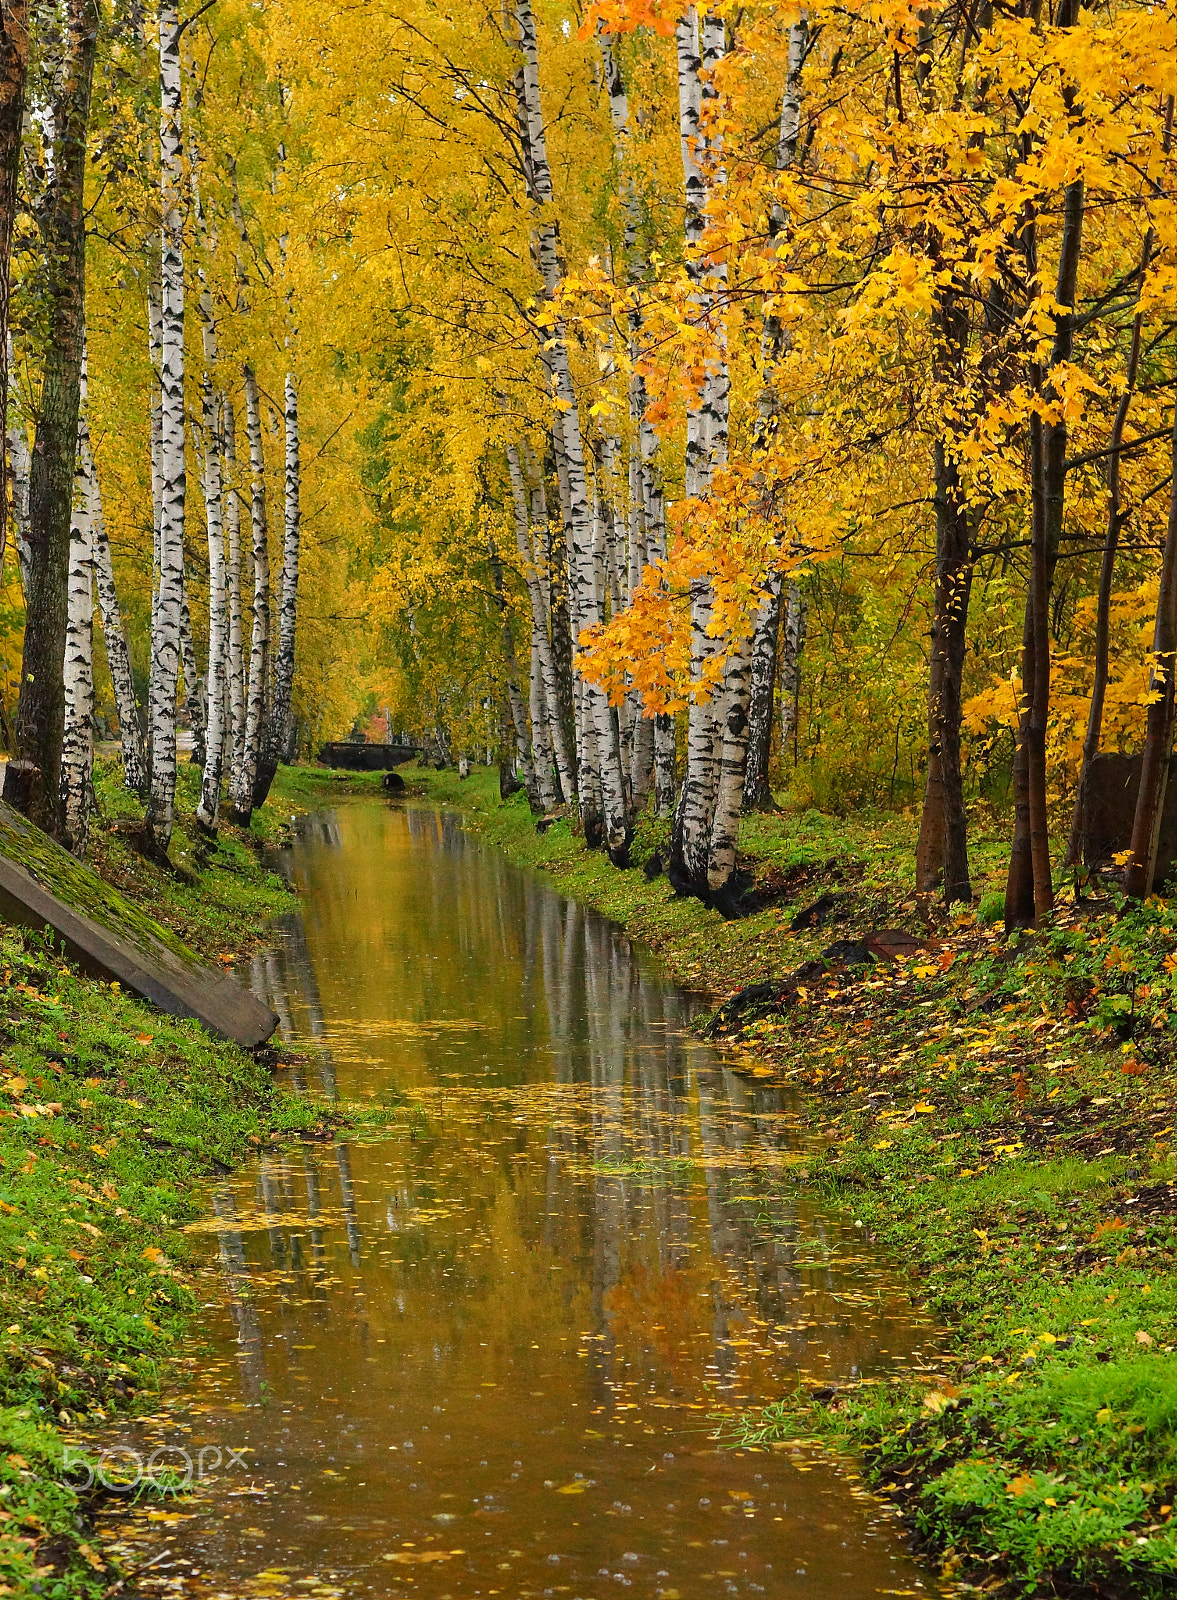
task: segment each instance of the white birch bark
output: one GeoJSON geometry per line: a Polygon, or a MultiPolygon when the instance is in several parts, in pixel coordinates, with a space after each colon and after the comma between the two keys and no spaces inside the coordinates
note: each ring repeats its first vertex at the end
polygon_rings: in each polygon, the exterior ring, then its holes
{"type": "MultiPolygon", "coordinates": [[[[684,177],[686,268],[693,285],[692,300],[696,316],[702,321],[706,308],[700,247],[704,228],[705,189],[701,161],[702,134],[700,126],[702,99],[700,40],[697,7],[691,5],[676,22],[676,47],[679,107],[680,151],[684,177]]],[[[702,403],[693,399],[688,408],[685,454],[685,493],[690,498],[701,492],[705,458],[704,413],[702,403]]]]}
{"type": "Polygon", "coordinates": [[[158,605],[153,627],[149,719],[152,757],[151,782],[146,821],[149,838],[160,852],[166,853],[173,827],[176,775],[176,694],[179,665],[180,619],[183,597],[183,542],[185,501],[184,334],[184,290],[181,177],[181,114],[180,31],[175,0],[160,0],[159,11],[161,95],[161,246],[162,324],[160,377],[162,394],[160,464],[162,487],[160,529],[160,572],[158,605]]]}
{"type": "MultiPolygon", "coordinates": [[[[601,620],[592,577],[592,532],[584,454],[577,403],[563,324],[559,322],[550,341],[549,359],[560,425],[555,430],[561,445],[568,488],[570,605],[580,630],[594,626],[601,620]]],[[[532,200],[540,214],[534,224],[536,251],[545,292],[549,299],[556,295],[562,278],[556,226],[549,218],[555,201],[548,162],[540,89],[536,27],[530,0],[516,0],[515,10],[522,54],[522,81],[532,179],[532,200]]],[[[625,801],[625,791],[608,702],[601,690],[576,674],[582,688],[584,712],[596,736],[605,843],[615,864],[624,865],[628,859],[630,830],[625,801]]]]}
{"type": "MultiPolygon", "coordinates": [[[[538,664],[545,715],[544,721],[563,797],[575,797],[576,787],[564,730],[559,714],[559,697],[548,627],[548,618],[540,568],[529,527],[528,494],[518,450],[512,443],[507,448],[508,467],[512,491],[516,540],[532,616],[533,658],[538,664]]],[[[535,530],[537,541],[546,531],[546,509],[544,510],[545,527],[535,530]]]]}
{"type": "Polygon", "coordinates": [[[266,737],[255,778],[253,801],[255,808],[265,802],[279,762],[286,752],[290,740],[297,623],[297,602],[300,556],[300,455],[297,393],[293,374],[286,375],[284,396],[285,460],[284,546],[277,649],[274,660],[272,697],[266,737]]]}
{"type": "Polygon", "coordinates": [[[540,636],[540,632],[533,615],[531,632],[529,696],[529,709],[533,758],[537,793],[544,810],[549,812],[558,801],[554,781],[554,759],[544,691],[540,636]]]}
{"type": "Polygon", "coordinates": [[[722,737],[716,798],[712,823],[707,870],[708,887],[712,894],[722,894],[727,890],[735,868],[745,779],[749,720],[751,645],[746,639],[730,654],[725,668],[722,737]]]}
{"type": "Polygon", "coordinates": [[[29,505],[31,454],[23,420],[18,414],[7,429],[10,474],[12,489],[12,520],[22,586],[26,596],[28,592],[31,555],[29,540],[29,505]]]}
{"type": "MultiPolygon", "coordinates": [[[[758,614],[753,643],[752,678],[749,718],[748,767],[745,780],[745,805],[754,806],[768,803],[768,753],[771,742],[780,630],[781,573],[777,570],[770,572],[766,593],[758,614]]],[[[784,171],[796,158],[800,131],[802,74],[808,42],[808,22],[804,16],[790,27],[786,77],[778,131],[777,170],[784,171]]],[[[788,333],[772,306],[768,306],[762,318],[761,353],[764,379],[758,404],[755,445],[763,449],[778,425],[778,406],[774,368],[788,347],[788,333]]],[[[774,247],[787,221],[780,204],[773,204],[768,236],[774,247]]]]}
{"type": "Polygon", "coordinates": [[[198,668],[191,622],[186,569],[182,573],[180,616],[180,659],[183,676],[185,706],[193,739],[192,763],[203,768],[205,757],[206,709],[204,678],[198,668]]]}
{"type": "Polygon", "coordinates": [[[157,262],[148,280],[148,330],[151,377],[150,382],[150,470],[152,505],[153,547],[152,590],[152,619],[151,638],[155,639],[158,608],[160,569],[160,537],[163,509],[162,449],[163,414],[162,407],[162,290],[159,265],[157,262]]]}
{"type": "Polygon", "coordinates": [[[132,666],[115,583],[111,551],[105,523],[96,464],[87,444],[86,461],[96,587],[120,735],[124,773],[124,786],[143,800],[147,799],[147,774],[141,713],[135,695],[132,666]]]}
{"type": "MultiPolygon", "coordinates": [[[[227,604],[218,406],[207,369],[202,381],[202,419],[205,445],[204,491],[209,562],[209,621],[206,736],[201,798],[195,814],[200,825],[215,835],[219,820],[225,741],[227,626],[227,604]]],[[[210,355],[206,324],[205,363],[215,361],[215,348],[210,355]]]]}
{"type": "Polygon", "coordinates": [[[85,415],[86,380],[84,363],[81,389],[82,409],[79,419],[73,514],[71,520],[65,651],[63,663],[65,710],[60,777],[65,846],[80,859],[85,857],[92,796],[94,687],[93,668],[93,553],[89,477],[84,466],[89,456],[88,424],[85,415]]]}
{"type": "Polygon", "coordinates": [[[270,590],[267,505],[259,395],[255,374],[248,364],[243,370],[251,470],[251,521],[253,588],[252,622],[244,748],[240,769],[234,769],[230,798],[234,822],[247,826],[253,809],[253,791],[267,711],[267,672],[270,630],[270,590]]]}
{"type": "Polygon", "coordinates": [[[224,475],[224,514],[227,538],[227,599],[228,621],[227,659],[227,696],[228,712],[226,734],[229,750],[230,794],[240,785],[240,769],[244,759],[246,723],[241,574],[240,502],[236,479],[237,468],[235,415],[232,403],[226,399],[222,403],[222,444],[224,475]]]}

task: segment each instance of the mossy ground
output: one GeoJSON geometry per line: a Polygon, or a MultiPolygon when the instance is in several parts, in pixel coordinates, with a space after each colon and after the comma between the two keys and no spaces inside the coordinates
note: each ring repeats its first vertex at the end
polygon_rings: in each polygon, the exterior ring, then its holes
{"type": "MultiPolygon", "coordinates": [[[[906,816],[827,818],[809,812],[748,819],[741,838],[747,864],[771,901],[753,916],[728,922],[640,870],[664,838],[664,824],[642,824],[631,870],[618,873],[600,853],[588,853],[566,820],[538,835],[521,797],[500,804],[496,775],[400,770],[423,795],[463,810],[467,827],[652,943],[679,979],[720,999],[745,984],[785,976],[835,941],[898,925],[929,941],[915,957],[810,979],[793,1004],[728,1035],[747,1073],[795,1086],[820,1154],[786,1181],[817,1187],[911,1270],[913,1291],[952,1328],[951,1351],[935,1380],[851,1384],[747,1417],[738,1438],[767,1445],[801,1436],[862,1453],[872,1486],[897,1498],[920,1541],[961,1585],[993,1592],[1152,1598],[1177,1588],[1177,1164],[1173,1143],[1177,1122],[1177,905],[1158,900],[1127,909],[1112,895],[1078,904],[1068,890],[1050,928],[1012,940],[970,916],[925,927],[911,893],[915,820],[906,816]],[[838,897],[826,926],[793,933],[792,919],[825,892],[838,897]]],[[[1006,841],[994,834],[973,840],[976,887],[987,897],[1000,889],[1006,841]]]]}
{"type": "MultiPolygon", "coordinates": [[[[212,1171],[227,1170],[262,1143],[319,1127],[321,1111],[308,1101],[276,1090],[269,1062],[209,1037],[195,1022],[172,1020],[116,988],[80,976],[45,940],[0,927],[0,1593],[69,1597],[107,1593],[116,1577],[86,1534],[86,1504],[64,1469],[63,1453],[75,1428],[90,1429],[155,1392],[195,1304],[185,1275],[189,1248],[181,1225],[195,1214],[194,1185],[212,1171]]],[[[94,819],[92,861],[142,911],[158,919],[207,957],[231,959],[262,942],[265,918],[292,905],[289,888],[260,861],[257,842],[279,837],[308,781],[300,771],[281,771],[271,800],[247,835],[225,827],[211,849],[195,828],[196,771],[180,769],[180,815],[171,858],[186,871],[178,878],[136,856],[117,824],[142,813],[120,787],[116,768],[100,764],[96,780],[102,812],[94,819]]],[[[330,785],[317,778],[314,793],[329,794],[330,785]]]]}

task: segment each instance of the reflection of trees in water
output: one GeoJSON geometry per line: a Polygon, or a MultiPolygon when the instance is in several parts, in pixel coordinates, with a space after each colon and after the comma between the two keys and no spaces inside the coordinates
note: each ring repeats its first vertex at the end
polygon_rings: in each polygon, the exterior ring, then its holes
{"type": "Polygon", "coordinates": [[[242,1387],[248,1399],[255,1400],[260,1397],[264,1372],[263,1351],[258,1311],[250,1292],[250,1272],[232,1190],[226,1187],[213,1192],[213,1210],[221,1225],[218,1231],[219,1253],[229,1298],[230,1311],[236,1324],[242,1387]]]}
{"type": "MultiPolygon", "coordinates": [[[[280,941],[258,981],[297,1035],[320,1038],[349,1019],[399,1025],[377,1038],[392,1081],[437,1082],[484,1061],[501,1084],[553,1081],[566,1097],[543,1129],[530,1122],[493,1142],[507,1200],[466,1194],[483,1217],[499,1202],[520,1206],[519,1224],[548,1251],[580,1269],[559,1280],[566,1295],[588,1286],[597,1334],[593,1358],[603,1396],[613,1378],[615,1329],[626,1336],[663,1323],[689,1339],[706,1313],[712,1377],[730,1385],[740,1358],[731,1341],[748,1333],[750,1313],[778,1324],[798,1323],[806,1291],[834,1286],[834,1277],[798,1263],[800,1225],[785,1185],[766,1183],[758,1154],[776,1152],[791,1140],[780,1092],[751,1085],[688,1033],[690,1002],[664,981],[651,959],[602,917],[563,899],[464,835],[456,819],[409,807],[395,812],[365,808],[301,832],[304,841],[332,846],[330,858],[300,857],[298,873],[314,890],[304,916],[283,919],[280,941]],[[526,1149],[543,1155],[540,1214],[534,1217],[516,1158],[526,1149]],[[486,1030],[457,1057],[454,1032],[412,1026],[473,1016],[486,1030]]],[[[308,1160],[308,1203],[314,1186],[311,1243],[316,1268],[323,1259],[319,1185],[339,1185],[350,1262],[360,1267],[360,1233],[348,1146],[335,1148],[335,1171],[308,1160]]],[[[419,1140],[405,1158],[405,1198],[419,1200],[435,1188],[438,1148],[419,1140]]],[[[439,1098],[438,1141],[466,1141],[469,1135],[447,1119],[439,1098]]],[[[821,1223],[804,1228],[806,1248],[825,1242],[821,1223]]],[[[276,1265],[301,1266],[293,1240],[276,1265]]],[[[334,1069],[326,1058],[323,1087],[335,1095],[334,1069]]],[[[390,1207],[390,1226],[402,1227],[399,1207],[390,1207]]],[[[805,1334],[790,1334],[804,1356],[805,1334]]]]}
{"type": "Polygon", "coordinates": [[[338,1169],[349,1255],[353,1267],[359,1267],[361,1236],[355,1201],[355,1190],[351,1167],[351,1149],[345,1141],[338,1141],[335,1145],[336,1160],[338,1169]]]}

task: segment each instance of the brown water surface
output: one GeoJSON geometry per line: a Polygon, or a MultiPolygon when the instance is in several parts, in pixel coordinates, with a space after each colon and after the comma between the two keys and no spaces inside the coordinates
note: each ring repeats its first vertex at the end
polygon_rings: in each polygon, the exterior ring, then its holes
{"type": "Polygon", "coordinates": [[[123,1436],[139,1449],[166,1442],[226,1463],[191,1501],[114,1515],[111,1527],[149,1594],[477,1597],[636,1596],[674,1600],[742,1594],[837,1600],[934,1590],[881,1506],[800,1448],[761,1452],[717,1447],[716,1419],[814,1382],[884,1374],[936,1344],[897,1281],[855,1238],[853,1219],[819,1214],[787,1178],[807,1157],[786,1096],[737,1074],[686,1029],[693,1004],[615,927],[471,842],[452,821],[427,810],[359,802],[306,822],[284,864],[306,899],[250,974],[292,1038],[318,1042],[306,1087],[389,1111],[383,1125],[271,1155],[210,1189],[202,1343],[188,1382],[154,1419],[123,1436]]]}

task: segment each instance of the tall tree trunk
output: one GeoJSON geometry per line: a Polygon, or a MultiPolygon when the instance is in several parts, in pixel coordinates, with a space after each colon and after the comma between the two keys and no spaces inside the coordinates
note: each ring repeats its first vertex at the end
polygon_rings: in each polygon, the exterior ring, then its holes
{"type": "Polygon", "coordinates": [[[186,492],[184,391],[184,292],[180,28],[175,0],[159,0],[159,28],[161,99],[161,385],[159,591],[153,629],[149,708],[151,752],[151,785],[146,817],[147,840],[157,853],[166,855],[174,821],[176,774],[176,702],[180,655],[181,612],[184,604],[184,529],[186,492]]]}
{"type": "Polygon", "coordinates": [[[88,448],[85,466],[87,476],[97,593],[119,727],[124,769],[124,786],[145,801],[147,796],[147,774],[141,713],[136,700],[131,660],[115,584],[111,551],[105,524],[96,464],[88,448]]]}
{"type": "MultiPolygon", "coordinates": [[[[1138,376],[1142,338],[1143,314],[1138,311],[1134,317],[1123,390],[1114,420],[1109,444],[1105,538],[1097,600],[1093,685],[1065,864],[1072,867],[1081,859],[1085,829],[1085,804],[1091,766],[1099,752],[1103,714],[1109,671],[1110,609],[1120,532],[1126,516],[1121,507],[1121,457],[1126,423],[1138,376]]],[[[1156,238],[1152,228],[1148,228],[1142,248],[1139,280],[1142,284],[1153,253],[1156,238]]],[[[1175,97],[1168,96],[1163,143],[1166,154],[1171,144],[1175,97]]]]}
{"type": "MultiPolygon", "coordinates": [[[[744,805],[747,810],[770,811],[775,809],[769,778],[780,631],[781,573],[772,571],[758,613],[753,640],[747,766],[744,789],[744,805]]],[[[778,128],[777,169],[784,172],[796,160],[800,130],[803,68],[809,41],[808,21],[804,16],[790,26],[786,73],[778,128]]],[[[773,371],[789,344],[786,328],[774,309],[766,309],[762,318],[761,351],[766,378],[761,391],[755,441],[758,446],[767,446],[779,427],[779,406],[773,371]]],[[[782,207],[774,203],[769,222],[769,240],[775,247],[787,220],[782,207]]]]}
{"type": "Polygon", "coordinates": [[[267,719],[267,672],[270,632],[270,583],[268,541],[268,517],[259,396],[255,374],[249,364],[243,368],[247,431],[251,468],[251,519],[253,590],[252,622],[244,751],[240,768],[234,771],[230,797],[232,822],[247,827],[252,814],[255,777],[267,719]]]}
{"type": "Polygon", "coordinates": [[[493,538],[488,538],[488,556],[496,604],[500,612],[501,644],[505,681],[505,707],[513,730],[518,760],[518,772],[533,814],[540,814],[544,808],[536,780],[526,711],[519,685],[516,655],[501,561],[493,538]]]}
{"type": "MultiPolygon", "coordinates": [[[[28,0],[5,0],[0,7],[0,419],[7,419],[10,363],[9,317],[11,248],[18,201],[18,178],[25,106],[30,37],[28,0]]],[[[0,562],[4,555],[7,531],[7,462],[4,450],[0,448],[0,562]]]]}
{"type": "Polygon", "coordinates": [[[725,673],[722,740],[719,775],[707,870],[709,892],[723,902],[730,898],[735,869],[746,772],[746,757],[749,728],[750,671],[752,647],[750,641],[745,641],[732,652],[726,664],[725,673]]]}
{"type": "Polygon", "coordinates": [[[534,647],[540,674],[546,726],[557,769],[562,796],[567,803],[573,803],[576,794],[575,771],[562,718],[554,661],[548,634],[548,623],[538,551],[533,548],[532,539],[539,546],[547,533],[545,505],[543,525],[530,530],[527,488],[518,451],[513,444],[507,447],[507,459],[512,492],[516,541],[531,610],[534,647]]]}
{"type": "Polygon", "coordinates": [[[1175,685],[1177,677],[1177,408],[1175,404],[1171,444],[1170,507],[1161,569],[1154,632],[1150,692],[1138,794],[1131,841],[1132,854],[1123,883],[1127,894],[1145,899],[1155,888],[1160,833],[1173,748],[1175,685]]]}
{"type": "Polygon", "coordinates": [[[180,658],[184,687],[184,700],[193,741],[191,764],[203,768],[206,756],[206,733],[207,721],[206,688],[204,677],[198,667],[192,627],[186,564],[182,571],[179,638],[180,658]]]}
{"type": "MultiPolygon", "coordinates": [[[[960,720],[967,617],[973,569],[971,528],[956,464],[941,438],[935,445],[936,572],[934,585],[927,711],[928,764],[920,833],[916,853],[916,884],[918,893],[930,894],[942,883],[945,906],[972,899],[967,846],[967,826],[960,761],[960,720]]],[[[959,326],[953,334],[953,352],[961,351],[959,326]]]]}
{"type": "Polygon", "coordinates": [[[85,857],[88,839],[88,823],[92,797],[94,688],[93,663],[93,577],[92,508],[86,464],[91,453],[85,410],[85,376],[83,372],[76,459],[74,505],[71,526],[66,635],[62,671],[65,700],[60,785],[62,816],[62,843],[80,859],[85,857]]]}
{"type": "Polygon", "coordinates": [[[659,713],[654,720],[654,778],[656,815],[660,818],[671,817],[675,810],[677,783],[676,763],[677,759],[677,736],[675,718],[667,713],[659,713]]]}
{"type": "Polygon", "coordinates": [[[42,392],[30,473],[29,515],[30,557],[16,742],[21,760],[8,764],[4,795],[51,834],[61,830],[60,786],[64,707],[62,668],[65,647],[70,541],[85,324],[85,176],[88,129],[99,23],[97,0],[67,0],[65,59],[51,109],[53,160],[42,225],[48,271],[48,336],[44,358],[42,392]]]}
{"type": "MultiPolygon", "coordinates": [[[[592,523],[579,412],[563,325],[558,321],[547,354],[554,380],[558,410],[556,427],[567,486],[570,542],[569,557],[570,609],[579,631],[597,626],[602,618],[593,573],[592,523]]],[[[531,177],[531,199],[538,215],[533,224],[535,251],[546,298],[554,301],[562,280],[557,228],[550,218],[555,204],[548,160],[540,88],[536,28],[530,0],[517,0],[515,9],[522,57],[522,82],[531,177]]],[[[578,675],[586,718],[595,735],[605,844],[615,865],[627,864],[631,830],[625,802],[625,789],[610,708],[602,690],[578,675]]]]}
{"type": "Polygon", "coordinates": [[[301,475],[297,393],[293,374],[287,374],[285,384],[285,507],[282,587],[279,614],[278,645],[274,663],[273,694],[266,739],[254,784],[253,803],[255,809],[264,804],[289,738],[295,664],[301,516],[301,475]]]}
{"type": "Polygon", "coordinates": [[[241,575],[240,504],[237,480],[236,431],[234,408],[226,398],[222,407],[223,430],[222,437],[225,473],[224,514],[227,531],[228,557],[227,577],[228,607],[227,686],[230,786],[230,796],[239,790],[241,766],[244,760],[246,724],[241,575]]]}
{"type": "Polygon", "coordinates": [[[801,679],[801,664],[807,629],[808,604],[797,579],[789,579],[786,589],[786,608],[781,668],[781,740],[782,752],[786,752],[791,742],[795,745],[797,736],[801,679]]]}
{"type": "MultiPolygon", "coordinates": [[[[10,405],[7,431],[8,461],[11,478],[11,501],[13,530],[23,591],[27,597],[30,588],[31,553],[29,516],[31,456],[26,428],[24,407],[10,405]]],[[[8,343],[8,370],[11,379],[12,365],[12,348],[10,337],[8,343]]]]}
{"type": "Polygon", "coordinates": [[[772,811],[777,808],[769,784],[769,770],[774,719],[774,696],[777,670],[782,579],[779,570],[770,573],[758,613],[751,654],[749,723],[746,768],[743,792],[743,808],[752,811],[772,811]]]}
{"type": "MultiPolygon", "coordinates": [[[[1040,924],[1053,906],[1047,803],[1046,742],[1050,700],[1050,648],[1049,603],[1062,528],[1065,499],[1067,424],[1060,407],[1059,420],[1045,424],[1039,411],[1030,417],[1031,487],[1031,569],[1023,634],[1023,710],[1014,767],[1015,827],[1006,891],[1005,922],[1007,929],[1040,924]]],[[[1047,372],[1031,363],[1031,384],[1050,406],[1059,400],[1052,377],[1055,368],[1071,359],[1074,339],[1074,307],[1081,246],[1085,199],[1082,179],[1071,182],[1064,192],[1063,226],[1054,298],[1059,307],[1047,372]]],[[[1038,282],[1038,255],[1035,213],[1031,210],[1022,236],[1029,282],[1038,282]]],[[[1055,21],[1059,29],[1075,26],[1079,0],[1059,0],[1055,21]]],[[[1064,87],[1064,100],[1072,111],[1075,91],[1064,87]]]]}
{"type": "MultiPolygon", "coordinates": [[[[205,449],[204,488],[209,564],[209,619],[206,745],[200,801],[196,813],[198,823],[213,836],[218,828],[226,737],[227,686],[226,682],[228,631],[221,467],[219,443],[219,407],[213,391],[210,373],[205,371],[202,387],[202,417],[205,449]]],[[[211,359],[206,344],[206,361],[211,364],[211,359]]]]}

